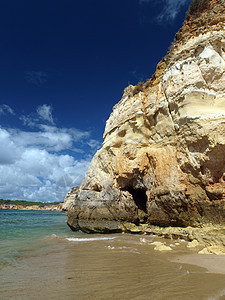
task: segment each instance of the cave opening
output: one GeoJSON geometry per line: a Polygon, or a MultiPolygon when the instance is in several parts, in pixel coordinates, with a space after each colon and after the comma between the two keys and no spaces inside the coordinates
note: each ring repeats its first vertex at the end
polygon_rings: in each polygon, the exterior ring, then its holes
{"type": "Polygon", "coordinates": [[[147,198],[146,191],[142,189],[134,189],[133,187],[129,187],[125,189],[133,196],[133,199],[138,208],[146,213],[147,213],[147,198]]]}

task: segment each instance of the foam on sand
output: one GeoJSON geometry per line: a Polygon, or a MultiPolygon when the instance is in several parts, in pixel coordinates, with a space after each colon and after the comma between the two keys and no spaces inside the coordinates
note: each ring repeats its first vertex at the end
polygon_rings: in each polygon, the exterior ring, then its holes
{"type": "Polygon", "coordinates": [[[67,238],[68,241],[81,242],[88,242],[92,241],[105,240],[111,240],[116,238],[114,237],[99,237],[95,238],[67,238]]]}

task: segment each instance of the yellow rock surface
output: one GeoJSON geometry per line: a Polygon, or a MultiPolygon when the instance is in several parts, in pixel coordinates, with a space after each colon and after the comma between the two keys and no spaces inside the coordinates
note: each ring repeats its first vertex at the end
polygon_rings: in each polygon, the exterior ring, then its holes
{"type": "Polygon", "coordinates": [[[69,218],[68,222],[72,228],[95,232],[124,230],[123,222],[156,224],[162,226],[197,226],[208,223],[217,224],[224,224],[225,216],[225,37],[225,0],[211,0],[207,6],[200,10],[189,13],[182,27],[176,36],[175,42],[171,49],[159,64],[153,77],[144,84],[136,86],[131,85],[126,88],[122,98],[114,107],[105,127],[103,147],[95,154],[87,173],[79,188],[75,190],[66,197],[66,203],[69,218]]]}

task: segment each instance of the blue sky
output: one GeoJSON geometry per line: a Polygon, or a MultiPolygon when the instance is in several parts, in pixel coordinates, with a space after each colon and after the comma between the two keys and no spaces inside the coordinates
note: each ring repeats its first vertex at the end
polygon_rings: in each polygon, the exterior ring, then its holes
{"type": "Polygon", "coordinates": [[[191,0],[86,0],[82,1],[70,0],[19,0],[0,0],[0,32],[1,42],[0,53],[1,57],[0,66],[0,198],[9,199],[23,199],[33,201],[62,201],[72,186],[79,185],[86,172],[94,153],[101,146],[105,123],[109,116],[114,105],[120,100],[124,88],[129,84],[136,84],[151,77],[155,70],[157,64],[165,54],[182,22],[191,0]]]}

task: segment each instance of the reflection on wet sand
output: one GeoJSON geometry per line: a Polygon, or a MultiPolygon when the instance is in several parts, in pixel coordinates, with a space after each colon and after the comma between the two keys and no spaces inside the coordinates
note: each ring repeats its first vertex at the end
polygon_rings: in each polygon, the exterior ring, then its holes
{"type": "MultiPolygon", "coordinates": [[[[11,298],[16,299],[47,299],[51,298],[62,299],[174,299],[224,299],[219,296],[225,288],[225,275],[208,273],[206,263],[205,268],[186,264],[191,262],[190,256],[192,252],[188,251],[184,241],[175,247],[175,241],[164,241],[174,250],[162,252],[154,251],[152,241],[163,241],[149,236],[141,237],[137,235],[118,235],[111,235],[109,239],[101,239],[106,236],[88,236],[90,241],[79,239],[71,240],[52,238],[46,242],[46,247],[33,254],[29,253],[18,261],[17,265],[7,267],[0,271],[1,286],[0,291],[1,299],[11,298]],[[172,262],[171,261],[187,254],[189,255],[189,261],[179,260],[172,262]]],[[[209,263],[213,264],[213,257],[209,263]]]]}

